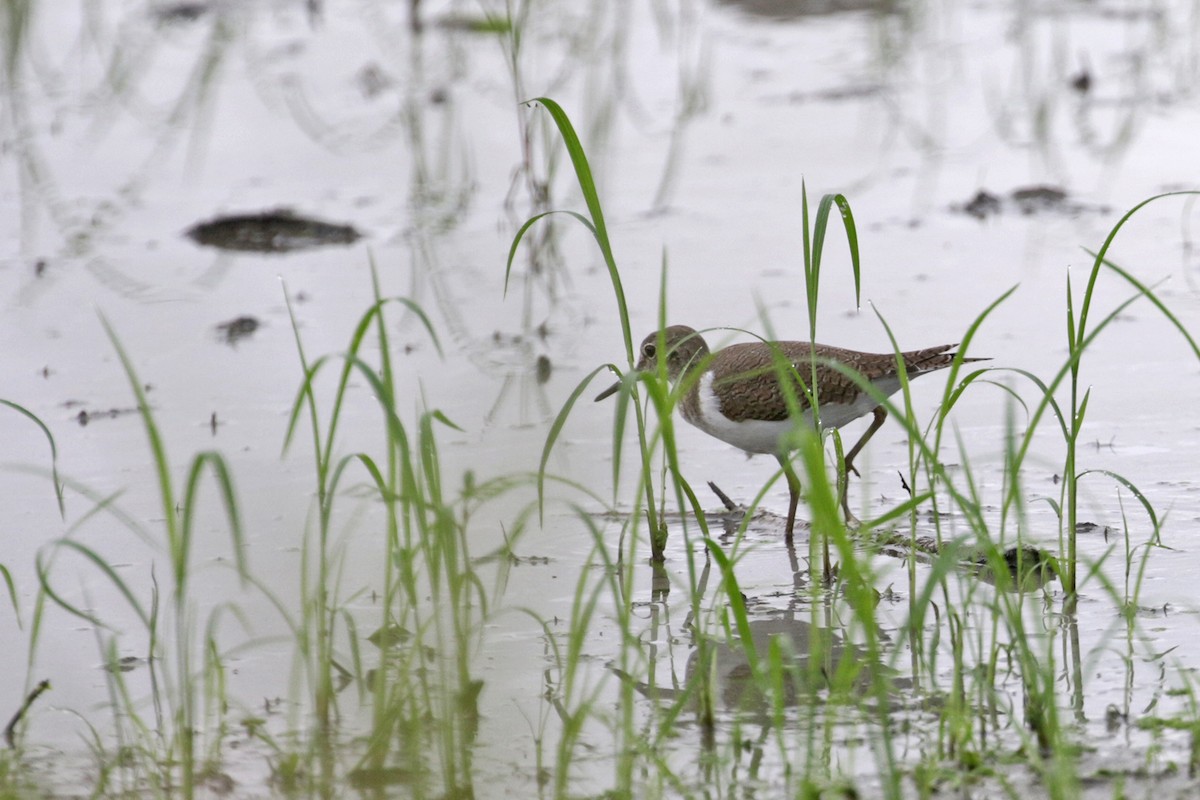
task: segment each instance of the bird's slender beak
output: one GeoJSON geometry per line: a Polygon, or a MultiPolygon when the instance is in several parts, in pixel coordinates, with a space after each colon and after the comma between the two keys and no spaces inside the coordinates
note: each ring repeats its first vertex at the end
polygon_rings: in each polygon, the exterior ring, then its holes
{"type": "Polygon", "coordinates": [[[603,391],[595,397],[594,402],[598,402],[603,400],[616,393],[621,388],[622,382],[618,381],[603,391]]]}

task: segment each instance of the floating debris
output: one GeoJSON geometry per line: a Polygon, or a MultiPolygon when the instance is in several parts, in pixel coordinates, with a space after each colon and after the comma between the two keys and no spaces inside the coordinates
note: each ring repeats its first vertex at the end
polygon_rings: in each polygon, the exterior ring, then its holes
{"type": "Polygon", "coordinates": [[[360,69],[355,78],[359,90],[366,99],[373,99],[395,86],[395,81],[382,67],[375,63],[370,63],[360,69]]]}
{"type": "Polygon", "coordinates": [[[1111,527],[1107,525],[1102,525],[1088,521],[1077,522],[1075,529],[1076,533],[1081,535],[1098,534],[1102,534],[1106,543],[1111,535],[1115,533],[1111,527]]]}
{"type": "Polygon", "coordinates": [[[85,409],[80,411],[74,418],[81,426],[87,426],[90,422],[100,419],[112,419],[126,415],[138,413],[138,408],[112,408],[107,410],[90,411],[85,409]]]}
{"type": "Polygon", "coordinates": [[[1080,94],[1085,95],[1090,92],[1093,84],[1091,74],[1085,65],[1070,81],[1071,88],[1080,94]]]}
{"type": "Polygon", "coordinates": [[[138,667],[148,663],[146,659],[134,656],[127,656],[105,663],[102,667],[103,670],[112,673],[123,673],[130,672],[138,667]]]}
{"type": "Polygon", "coordinates": [[[885,90],[882,84],[868,83],[856,85],[843,86],[807,91],[792,91],[785,94],[766,98],[771,101],[780,101],[792,104],[804,104],[814,102],[837,102],[858,100],[880,96],[885,90]]]}
{"type": "Polygon", "coordinates": [[[287,208],[253,214],[231,215],[196,224],[186,231],[186,235],[200,245],[241,252],[282,253],[333,245],[351,245],[363,236],[356,229],[349,225],[331,223],[298,215],[287,208]]]}
{"type": "Polygon", "coordinates": [[[226,343],[235,347],[240,341],[254,334],[260,326],[258,319],[247,315],[243,315],[223,323],[218,324],[216,328],[221,339],[226,343]]]}

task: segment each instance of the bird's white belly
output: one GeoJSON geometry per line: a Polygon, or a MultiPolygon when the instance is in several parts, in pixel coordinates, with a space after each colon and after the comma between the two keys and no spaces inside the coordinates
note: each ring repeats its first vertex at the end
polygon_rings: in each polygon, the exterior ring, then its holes
{"type": "MultiPolygon", "coordinates": [[[[860,393],[852,404],[844,404],[822,403],[819,407],[821,425],[823,429],[839,428],[860,417],[874,410],[880,404],[870,396],[864,393],[860,393]]],[[[890,396],[899,389],[900,381],[898,377],[875,379],[874,386],[886,396],[890,396]]]]}
{"type": "MultiPolygon", "coordinates": [[[[710,435],[750,453],[777,454],[781,452],[780,441],[792,428],[795,420],[789,419],[777,421],[753,420],[733,421],[722,414],[719,400],[712,390],[713,375],[707,372],[701,377],[698,396],[699,418],[690,420],[694,425],[710,435]]],[[[810,415],[805,412],[804,423],[811,424],[810,415]]]]}
{"type": "MultiPolygon", "coordinates": [[[[794,418],[777,421],[753,420],[734,421],[721,414],[720,401],[712,390],[713,374],[707,373],[701,377],[698,389],[698,401],[699,418],[688,420],[708,434],[750,453],[777,454],[783,450],[779,444],[795,423],[794,418]]],[[[851,405],[828,403],[820,406],[820,419],[822,429],[839,428],[873,410],[879,404],[866,394],[860,394],[851,405]]],[[[876,385],[885,395],[894,392],[899,386],[899,378],[893,380],[877,381],[876,385]]],[[[801,417],[804,424],[812,425],[812,410],[806,410],[801,417]]]]}

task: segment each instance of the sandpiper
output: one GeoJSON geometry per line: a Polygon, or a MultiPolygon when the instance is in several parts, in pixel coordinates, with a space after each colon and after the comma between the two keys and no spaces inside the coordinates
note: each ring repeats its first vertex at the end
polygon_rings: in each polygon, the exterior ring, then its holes
{"type": "MultiPolygon", "coordinates": [[[[655,371],[663,346],[666,356],[666,373],[674,385],[681,381],[685,391],[679,402],[683,417],[696,428],[752,454],[775,454],[788,478],[790,495],[786,531],[788,541],[792,538],[800,487],[787,458],[789,433],[793,424],[779,376],[775,352],[780,354],[794,367],[796,377],[806,382],[813,374],[820,429],[838,428],[872,411],[873,420],[862,436],[845,455],[845,472],[854,471],[854,458],[887,417],[886,410],[847,375],[832,366],[835,362],[858,372],[886,397],[898,390],[901,384],[895,353],[873,354],[813,343],[791,341],[738,343],[712,353],[701,335],[691,327],[676,325],[646,336],[639,349],[638,371],[655,371]]],[[[908,379],[949,366],[956,356],[953,343],[901,353],[908,379]]],[[[811,399],[802,382],[795,382],[795,397],[804,422],[814,425],[811,399]]],[[[596,397],[599,402],[620,389],[620,381],[596,397]]],[[[844,487],[840,500],[848,520],[851,516],[844,487]]],[[[964,362],[982,360],[965,357],[964,362]]]]}

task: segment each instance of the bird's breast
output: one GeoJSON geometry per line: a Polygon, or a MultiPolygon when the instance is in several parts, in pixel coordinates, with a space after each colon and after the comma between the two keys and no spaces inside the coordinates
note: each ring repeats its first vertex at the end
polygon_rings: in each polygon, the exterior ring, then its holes
{"type": "MultiPolygon", "coordinates": [[[[783,451],[781,440],[793,426],[794,420],[790,418],[780,420],[730,419],[723,408],[721,400],[713,389],[713,375],[707,372],[700,379],[695,389],[695,398],[689,398],[682,403],[682,414],[688,422],[708,434],[750,453],[761,454],[777,454],[783,451]]],[[[811,415],[807,411],[802,416],[805,424],[811,424],[811,415]]]]}

